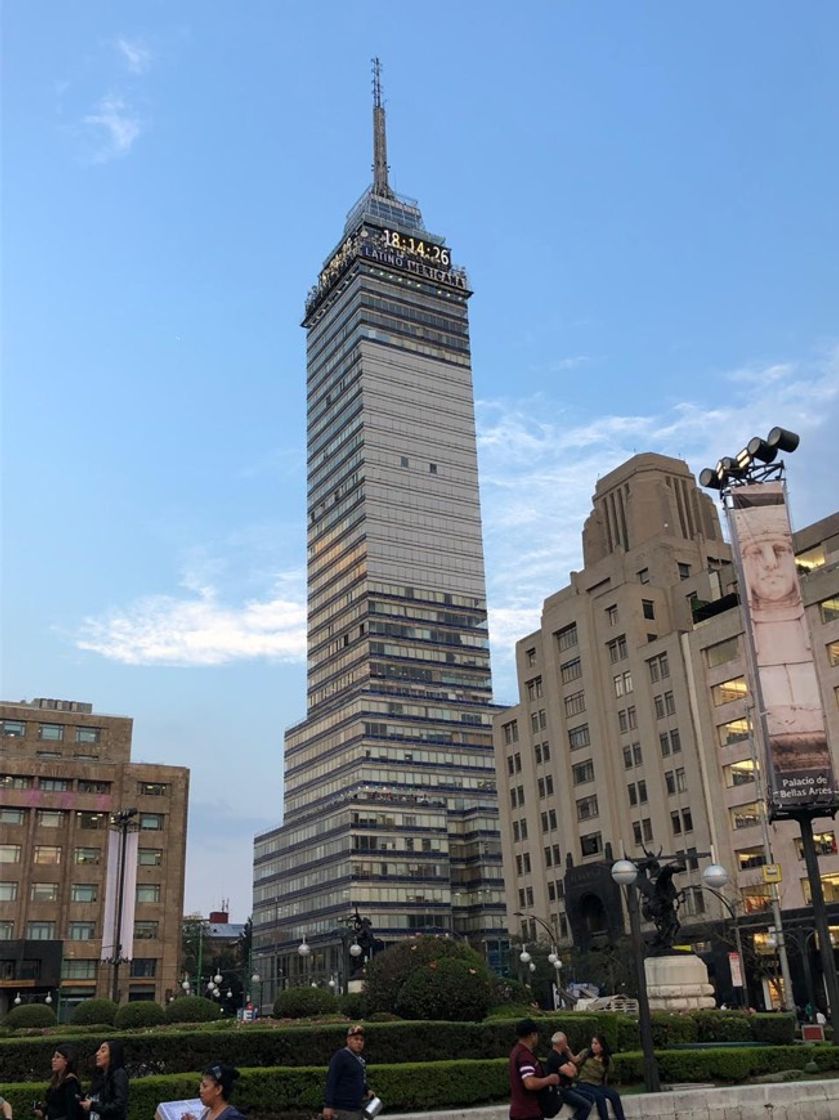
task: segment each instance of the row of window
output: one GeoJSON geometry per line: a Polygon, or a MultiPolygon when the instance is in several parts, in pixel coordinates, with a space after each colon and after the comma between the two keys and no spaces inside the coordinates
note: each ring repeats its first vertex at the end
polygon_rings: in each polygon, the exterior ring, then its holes
{"type": "MultiPolygon", "coordinates": [[[[32,860],[35,864],[61,864],[63,856],[63,847],[59,845],[34,845],[32,860]]],[[[93,847],[76,847],[73,851],[73,864],[100,864],[102,857],[102,849],[93,847]]],[[[138,866],[162,866],[163,850],[154,848],[138,848],[138,866]]],[[[21,862],[22,849],[21,845],[9,844],[1,844],[0,849],[0,864],[13,864],[21,862]]]]}
{"type": "MultiPolygon", "coordinates": [[[[111,792],[112,782],[81,778],[77,779],[22,775],[0,774],[0,789],[9,790],[23,790],[36,788],[46,792],[67,792],[75,789],[80,793],[107,794],[111,792]]],[[[170,787],[168,783],[139,781],[136,786],[136,793],[141,796],[164,796],[168,794],[170,787]]]]}
{"type": "MultiPolygon", "coordinates": [[[[60,884],[49,882],[37,882],[30,885],[30,900],[34,902],[54,902],[59,900],[60,884]]],[[[99,901],[99,884],[73,883],[70,888],[70,901],[80,903],[93,903],[99,901]]],[[[138,884],[136,888],[136,902],[159,902],[161,895],[161,884],[138,884]]],[[[0,902],[16,902],[18,897],[19,883],[15,881],[0,881],[0,902]]]]}
{"type": "MultiPolygon", "coordinates": [[[[107,828],[109,824],[109,815],[102,812],[78,811],[73,811],[76,828],[88,830],[99,830],[107,828]]],[[[64,828],[69,821],[72,811],[56,810],[36,809],[36,823],[39,827],[54,828],[64,828]]],[[[30,810],[16,807],[5,807],[0,810],[0,823],[12,825],[23,825],[30,810]]],[[[164,814],[141,813],[137,819],[141,831],[161,831],[164,827],[164,814]]]]}
{"type": "MultiPolygon", "coordinates": [[[[65,731],[74,733],[74,739],[75,743],[92,744],[99,743],[103,733],[102,728],[92,727],[66,727],[62,724],[38,723],[37,738],[42,741],[57,742],[63,741],[65,737],[65,731]]],[[[9,738],[20,738],[25,736],[27,727],[26,721],[5,719],[0,722],[0,735],[9,738]]]]}
{"type": "MultiPolygon", "coordinates": [[[[711,668],[732,660],[739,654],[739,637],[732,637],[709,647],[705,650],[706,664],[711,668]]],[[[577,624],[572,624],[555,633],[559,649],[565,651],[576,647],[578,643],[577,624]]],[[[668,656],[666,652],[647,661],[652,682],[669,676],[668,656]]],[[[821,601],[818,605],[822,624],[839,620],[839,596],[821,601]]],[[[625,634],[607,643],[611,661],[615,662],[627,657],[627,643],[625,634]]],[[[560,664],[561,680],[565,683],[581,675],[580,658],[560,664]]],[[[528,682],[526,686],[529,700],[542,696],[542,682],[541,677],[528,682]]],[[[839,664],[839,642],[828,643],[828,657],[831,665],[839,664]]],[[[643,618],[655,620],[655,603],[650,600],[642,600],[643,618]]],[[[611,606],[605,609],[610,627],[618,624],[618,606],[611,606]]],[[[528,666],[536,664],[536,652],[534,648],[527,651],[528,666]]],[[[505,726],[505,736],[514,732],[514,722],[505,726]]],[[[679,564],[680,574],[683,568],[689,570],[689,565],[679,564]]],[[[715,703],[724,703],[728,700],[715,700],[715,703]]],[[[739,698],[740,692],[733,698],[739,698]]]]}

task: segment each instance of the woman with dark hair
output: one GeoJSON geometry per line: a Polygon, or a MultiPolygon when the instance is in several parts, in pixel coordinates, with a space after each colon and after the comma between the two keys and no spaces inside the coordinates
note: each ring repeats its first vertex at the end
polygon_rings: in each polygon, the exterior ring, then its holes
{"type": "Polygon", "coordinates": [[[608,1104],[611,1103],[614,1112],[615,1120],[626,1120],[620,1096],[615,1089],[607,1085],[608,1074],[612,1058],[609,1046],[604,1036],[596,1033],[592,1038],[590,1048],[583,1051],[573,1059],[580,1069],[574,1087],[576,1091],[589,1097],[597,1107],[599,1120],[608,1120],[608,1104]]]}
{"type": "Polygon", "coordinates": [[[81,1096],[81,1087],[75,1069],[74,1051],[68,1045],[63,1044],[56,1047],[51,1060],[52,1075],[45,1096],[45,1101],[36,1105],[33,1109],[33,1114],[41,1120],[77,1120],[79,1103],[81,1096]]]}
{"type": "Polygon", "coordinates": [[[90,1094],[80,1102],[81,1109],[89,1115],[90,1120],[127,1120],[129,1078],[124,1067],[124,1052],[122,1042],[118,1040],[108,1040],[101,1043],[95,1054],[96,1072],[92,1081],[90,1094]]]}
{"type": "Polygon", "coordinates": [[[204,1108],[198,1119],[191,1113],[184,1114],[181,1120],[240,1120],[245,1120],[243,1114],[234,1106],[228,1103],[235,1081],[239,1079],[239,1071],[231,1066],[218,1062],[213,1064],[204,1071],[199,1086],[199,1096],[204,1108]]]}

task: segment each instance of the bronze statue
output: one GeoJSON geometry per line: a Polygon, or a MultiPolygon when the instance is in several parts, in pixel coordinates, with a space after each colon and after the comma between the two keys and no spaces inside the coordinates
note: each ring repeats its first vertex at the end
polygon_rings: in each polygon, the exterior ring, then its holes
{"type": "Polygon", "coordinates": [[[656,934],[649,948],[649,956],[660,956],[672,953],[675,940],[681,925],[678,916],[678,905],[683,892],[677,890],[673,882],[674,875],[686,871],[686,864],[678,859],[662,866],[658,857],[646,851],[644,860],[637,861],[638,876],[635,884],[641,896],[641,911],[644,918],[656,926],[656,934]]]}

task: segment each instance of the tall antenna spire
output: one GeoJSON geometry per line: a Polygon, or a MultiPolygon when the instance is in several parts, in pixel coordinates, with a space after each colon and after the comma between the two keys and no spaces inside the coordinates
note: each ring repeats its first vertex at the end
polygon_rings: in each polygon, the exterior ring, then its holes
{"type": "Polygon", "coordinates": [[[385,111],[382,98],[381,79],[381,62],[377,57],[372,59],[374,153],[373,170],[374,179],[373,184],[373,193],[383,197],[392,198],[393,194],[388,182],[388,171],[386,133],[385,111]]]}

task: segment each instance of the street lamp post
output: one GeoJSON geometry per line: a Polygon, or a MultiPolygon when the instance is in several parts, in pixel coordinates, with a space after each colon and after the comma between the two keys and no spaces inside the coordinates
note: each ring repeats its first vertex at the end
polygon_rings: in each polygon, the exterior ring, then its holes
{"type": "Polygon", "coordinates": [[[307,969],[307,963],[310,959],[312,950],[308,943],[304,933],[300,944],[297,949],[298,954],[301,962],[302,976],[302,981],[305,983],[308,974],[307,969]]]}
{"type": "Polygon", "coordinates": [[[635,959],[639,1009],[639,1028],[643,1053],[644,1077],[646,1087],[649,1092],[660,1092],[660,1076],[655,1056],[650,1009],[647,988],[644,953],[644,947],[641,930],[638,892],[635,886],[639,870],[634,862],[626,858],[617,861],[612,865],[611,873],[613,880],[625,889],[630,923],[630,931],[635,959]]]}
{"type": "Polygon", "coordinates": [[[802,813],[798,817],[801,833],[803,850],[808,877],[811,887],[811,901],[821,963],[826,986],[831,1022],[835,1037],[839,1037],[839,985],[832,942],[813,835],[811,815],[802,813]]]}
{"type": "MultiPolygon", "coordinates": [[[[731,919],[734,932],[736,951],[740,965],[741,973],[744,977],[744,961],[741,936],[738,917],[733,904],[722,892],[721,888],[729,882],[729,873],[722,865],[714,863],[710,865],[703,870],[702,876],[705,889],[715,896],[725,909],[731,919]]],[[[741,986],[741,1000],[745,1006],[747,1002],[746,987],[744,982],[741,986]]]]}
{"type": "Polygon", "coordinates": [[[119,969],[122,962],[122,952],[124,947],[121,940],[124,903],[127,849],[127,837],[138,811],[135,807],[112,813],[110,820],[110,827],[119,833],[119,867],[117,889],[117,899],[113,939],[112,977],[111,998],[114,1003],[119,1003],[119,969]]]}
{"type": "MultiPolygon", "coordinates": [[[[534,921],[547,932],[550,940],[551,950],[547,957],[548,961],[555,969],[555,975],[553,983],[559,996],[555,998],[555,1009],[557,1005],[556,1000],[558,997],[561,1004],[560,976],[562,963],[558,950],[559,935],[557,930],[553,923],[529,912],[515,911],[513,915],[534,921]]],[[[523,954],[520,959],[524,959],[523,954]]]]}

